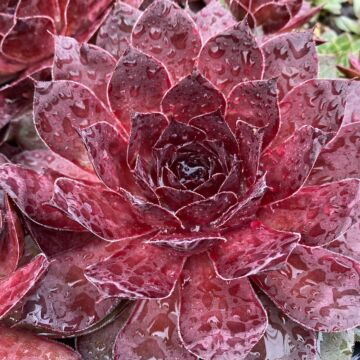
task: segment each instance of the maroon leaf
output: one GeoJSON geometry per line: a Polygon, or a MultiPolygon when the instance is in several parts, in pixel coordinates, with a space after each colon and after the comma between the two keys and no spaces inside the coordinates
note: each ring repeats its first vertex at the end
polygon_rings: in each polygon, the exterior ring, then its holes
{"type": "Polygon", "coordinates": [[[199,71],[226,95],[228,95],[232,88],[240,82],[251,80],[261,79],[263,71],[263,54],[256,40],[246,22],[247,21],[243,21],[209,39],[201,50],[198,61],[199,71]]]}
{"type": "Polygon", "coordinates": [[[60,16],[59,11],[58,2],[55,0],[22,0],[18,2],[16,10],[16,16],[21,17],[26,17],[47,16],[55,21],[60,16]]]}
{"type": "Polygon", "coordinates": [[[84,272],[85,268],[109,256],[118,250],[118,244],[105,242],[98,239],[83,244],[81,248],[71,249],[53,257],[46,274],[33,291],[26,296],[20,305],[10,314],[18,327],[23,327],[60,336],[74,336],[88,331],[105,318],[119,302],[117,299],[104,299],[96,288],[85,279],[84,272]]]}
{"type": "Polygon", "coordinates": [[[248,276],[263,271],[272,270],[280,267],[285,264],[288,257],[300,238],[300,234],[280,232],[267,227],[258,221],[253,221],[249,225],[239,229],[223,232],[222,236],[226,239],[226,243],[221,243],[210,250],[210,258],[213,260],[216,271],[222,278],[228,280],[248,276]]]}
{"type": "Polygon", "coordinates": [[[280,119],[277,98],[276,85],[276,81],[271,79],[272,80],[264,80],[244,82],[234,87],[227,100],[226,120],[230,127],[234,130],[238,120],[241,120],[252,125],[260,128],[264,128],[264,135],[263,148],[269,144],[275,136],[278,129],[280,119]]]}
{"type": "Polygon", "coordinates": [[[78,134],[77,131],[100,121],[104,121],[116,125],[116,119],[103,105],[91,90],[81,84],[70,81],[65,81],[61,80],[47,83],[38,81],[34,97],[34,120],[40,136],[49,147],[56,153],[82,167],[90,167],[88,156],[85,147],[78,134]]]}
{"type": "Polygon", "coordinates": [[[322,80],[312,79],[296,87],[285,96],[280,104],[281,122],[279,132],[276,139],[277,144],[287,138],[297,129],[304,125],[310,125],[327,133],[337,132],[341,125],[344,117],[346,101],[349,90],[350,82],[345,80],[322,80]]]}
{"type": "Polygon", "coordinates": [[[132,118],[132,124],[128,149],[128,163],[133,166],[138,156],[147,162],[151,162],[153,155],[153,147],[168,124],[166,117],[160,113],[152,113],[150,114],[135,114],[132,118]]]}
{"type": "Polygon", "coordinates": [[[0,213],[1,217],[0,240],[0,278],[9,275],[16,270],[24,247],[24,236],[19,218],[14,210],[7,197],[2,191],[1,193],[1,209],[0,213]]]}
{"type": "Polygon", "coordinates": [[[72,80],[80,83],[86,86],[93,91],[98,98],[106,104],[107,102],[107,87],[116,63],[114,58],[108,53],[99,47],[89,44],[80,44],[74,38],[59,36],[55,36],[55,47],[54,62],[52,70],[53,74],[53,80],[72,80]]]}
{"type": "Polygon", "coordinates": [[[352,82],[349,88],[349,94],[351,94],[346,100],[346,107],[343,122],[345,125],[350,123],[359,122],[360,122],[360,114],[359,116],[360,110],[359,103],[357,100],[360,94],[360,83],[356,81],[352,82]]]}
{"type": "Polygon", "coordinates": [[[258,294],[260,300],[268,314],[268,320],[269,322],[265,333],[262,339],[254,347],[246,358],[246,360],[279,359],[300,359],[315,360],[317,354],[316,333],[310,330],[307,330],[297,323],[291,320],[281,313],[275,305],[263,294],[258,294]]]}
{"type": "Polygon", "coordinates": [[[323,245],[341,236],[353,223],[358,221],[359,213],[359,205],[358,207],[360,183],[358,179],[350,179],[318,186],[306,187],[290,197],[286,199],[267,206],[262,209],[259,214],[259,219],[272,228],[284,231],[297,232],[302,234],[301,242],[306,245],[313,246],[323,245]]]}
{"type": "Polygon", "coordinates": [[[17,305],[35,285],[43,275],[49,266],[49,263],[44,255],[39,255],[33,259],[30,263],[20,268],[0,281],[0,318],[3,318],[13,307],[17,305]]]}
{"type": "Polygon", "coordinates": [[[295,131],[293,135],[280,145],[266,151],[262,156],[260,160],[260,170],[265,176],[266,183],[269,189],[264,196],[263,203],[273,202],[288,197],[302,187],[308,176],[321,150],[322,145],[324,145],[326,137],[323,132],[310,126],[305,126],[295,131]]]}
{"type": "Polygon", "coordinates": [[[109,91],[109,98],[112,110],[127,130],[130,130],[130,117],[133,112],[153,112],[159,110],[161,101],[166,91],[170,86],[170,81],[166,69],[157,61],[153,58],[131,47],[130,46],[119,60],[110,82],[109,91]]]}
{"type": "Polygon", "coordinates": [[[119,333],[114,348],[114,360],[120,360],[124,358],[133,359],[141,357],[145,359],[157,358],[189,360],[194,360],[197,358],[189,353],[183,346],[179,336],[177,327],[178,319],[178,292],[174,291],[170,297],[162,300],[140,300],[136,302],[134,309],[128,321],[124,327],[119,333]]]}
{"type": "Polygon", "coordinates": [[[85,271],[85,277],[92,283],[102,292],[104,297],[114,297],[139,299],[156,298],[163,298],[170,295],[181,272],[184,264],[184,258],[180,256],[171,250],[160,248],[138,240],[129,241],[123,241],[123,248],[111,257],[89,267],[85,271]]]}
{"type": "Polygon", "coordinates": [[[333,140],[323,148],[308,178],[307,184],[311,185],[320,184],[351,178],[360,178],[360,122],[349,124],[341,128],[333,140]]]}
{"type": "Polygon", "coordinates": [[[201,47],[201,39],[195,24],[189,16],[173,2],[165,0],[157,0],[148,7],[140,17],[134,27],[132,34],[132,42],[135,47],[144,52],[154,57],[163,63],[169,71],[173,79],[177,80],[191,73],[196,59],[201,47]]]}
{"type": "Polygon", "coordinates": [[[187,229],[194,231],[197,231],[204,228],[208,228],[214,225],[217,220],[232,206],[236,204],[237,198],[234,193],[230,192],[223,192],[215,195],[211,198],[192,203],[178,210],[176,214],[182,222],[183,226],[187,229]]]}
{"type": "Polygon", "coordinates": [[[36,336],[27,331],[23,331],[19,330],[2,327],[0,327],[1,340],[0,341],[0,357],[4,359],[20,360],[27,359],[45,360],[52,359],[81,360],[80,355],[69,347],[55,341],[46,339],[45,337],[40,336],[36,336]]]}
{"type": "Polygon", "coordinates": [[[96,44],[106,50],[116,58],[120,58],[128,47],[130,40],[132,30],[134,25],[142,12],[138,10],[122,1],[117,1],[108,17],[101,26],[97,35],[96,44]]]}
{"type": "Polygon", "coordinates": [[[183,254],[187,255],[191,255],[204,252],[208,249],[213,247],[217,243],[226,241],[226,239],[217,233],[198,233],[160,233],[155,235],[154,238],[149,240],[148,243],[162,247],[170,248],[175,250],[183,254]]]}
{"type": "Polygon", "coordinates": [[[194,20],[198,27],[201,36],[204,44],[208,39],[224,31],[231,26],[235,25],[236,22],[231,13],[224,8],[218,1],[210,1],[207,5],[194,15],[194,20]]]}
{"type": "Polygon", "coordinates": [[[198,72],[195,70],[192,74],[184,78],[167,92],[163,98],[161,106],[164,113],[170,117],[177,121],[186,123],[194,117],[219,110],[223,115],[226,103],[222,94],[198,72]]]}
{"type": "Polygon", "coordinates": [[[299,245],[290,256],[284,269],[271,271],[253,277],[256,282],[275,304],[279,308],[292,319],[309,329],[317,331],[344,331],[359,325],[360,321],[358,309],[360,302],[360,294],[358,286],[360,275],[360,265],[356,262],[345,257],[321,248],[310,248],[299,245]]]}
{"type": "Polygon", "coordinates": [[[10,164],[6,164],[0,167],[0,184],[3,190],[7,192],[24,214],[34,221],[45,226],[55,228],[60,228],[64,230],[80,230],[83,228],[67,217],[60,211],[49,206],[48,202],[51,198],[54,187],[54,182],[56,178],[52,172],[48,172],[40,174],[30,169],[23,168],[17,165],[10,164]]]}
{"type": "Polygon", "coordinates": [[[260,7],[254,14],[257,26],[262,27],[264,33],[275,33],[282,29],[286,25],[290,19],[290,15],[289,10],[286,4],[279,4],[272,2],[260,7]]]}
{"type": "Polygon", "coordinates": [[[86,185],[71,179],[59,178],[56,182],[54,188],[54,195],[52,199],[52,204],[63,211],[80,224],[91,232],[100,237],[110,241],[142,235],[150,230],[149,226],[142,223],[138,216],[134,214],[134,210],[128,200],[123,196],[117,193],[111,191],[99,185],[86,185]]]}
{"type": "Polygon", "coordinates": [[[205,255],[192,256],[185,267],[182,281],[179,323],[180,331],[185,347],[199,357],[208,359],[226,356],[233,358],[243,358],[260,339],[264,333],[267,323],[266,313],[257,299],[247,279],[242,279],[225,282],[217,277],[209,261],[205,255]]]}
{"type": "Polygon", "coordinates": [[[1,43],[1,48],[4,54],[11,59],[23,63],[27,64],[45,59],[45,58],[50,56],[54,50],[54,41],[52,35],[55,31],[53,22],[50,18],[38,16],[40,17],[34,17],[18,18],[12,29],[6,34],[1,43]]]}
{"type": "Polygon", "coordinates": [[[264,78],[269,79],[278,78],[277,82],[280,100],[293,88],[306,80],[316,77],[317,73],[318,65],[315,45],[312,39],[313,35],[310,31],[308,32],[295,32],[277,36],[270,39],[262,45],[265,61],[265,67],[264,78]]]}

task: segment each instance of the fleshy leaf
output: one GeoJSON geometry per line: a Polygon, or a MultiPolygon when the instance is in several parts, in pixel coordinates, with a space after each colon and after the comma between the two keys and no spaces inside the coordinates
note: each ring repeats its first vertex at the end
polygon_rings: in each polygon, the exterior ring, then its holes
{"type": "Polygon", "coordinates": [[[211,249],[209,253],[218,274],[224,279],[230,280],[255,274],[262,271],[272,270],[280,267],[285,263],[287,258],[296,245],[300,238],[299,234],[280,232],[266,227],[258,221],[254,221],[249,225],[239,229],[223,232],[222,235],[227,241],[218,245],[211,249]]]}
{"type": "Polygon", "coordinates": [[[265,127],[264,130],[263,148],[267,146],[275,136],[279,125],[279,112],[277,100],[276,81],[272,79],[270,80],[264,80],[244,82],[236,86],[229,95],[227,99],[226,121],[232,129],[234,129],[238,120],[241,120],[254,126],[261,128],[265,127]]]}
{"type": "Polygon", "coordinates": [[[70,81],[60,81],[48,82],[39,83],[38,81],[34,97],[34,120],[40,136],[49,147],[56,153],[82,167],[90,167],[88,156],[85,147],[76,131],[100,121],[111,123],[116,125],[116,119],[102,104],[98,98],[86,86],[70,81]]]}
{"type": "Polygon", "coordinates": [[[326,137],[323,132],[310,126],[305,126],[295,131],[294,134],[281,144],[273,148],[267,150],[260,158],[260,172],[265,175],[265,179],[266,183],[269,188],[263,199],[263,203],[267,203],[286,198],[302,187],[312,169],[324,143],[326,137]]]}
{"type": "Polygon", "coordinates": [[[350,179],[318,186],[306,187],[297,192],[297,193],[286,199],[267,206],[262,209],[259,214],[259,219],[272,228],[284,231],[297,232],[302,234],[301,242],[306,245],[313,246],[323,245],[341,236],[351,225],[359,220],[359,196],[360,184],[358,179],[350,179]]]}
{"type": "Polygon", "coordinates": [[[0,358],[5,359],[20,360],[27,359],[46,360],[51,359],[82,360],[79,354],[69,347],[55,341],[46,339],[45,337],[35,335],[30,332],[2,327],[0,327],[0,358]]]}
{"type": "Polygon", "coordinates": [[[54,186],[54,195],[52,199],[52,204],[66,213],[87,229],[96,235],[107,240],[115,240],[142,235],[150,230],[149,226],[142,223],[134,213],[131,205],[125,197],[98,185],[86,185],[71,179],[58,178],[54,186]]]}
{"type": "Polygon", "coordinates": [[[23,213],[36,222],[45,226],[66,230],[80,230],[83,228],[67,217],[60,211],[49,206],[47,203],[51,198],[54,186],[54,182],[56,178],[52,172],[48,172],[40,174],[30,169],[23,168],[17,165],[10,164],[6,164],[0,167],[0,185],[14,201],[23,213]]]}
{"type": "Polygon", "coordinates": [[[262,52],[245,20],[209,39],[200,52],[198,63],[199,71],[226,95],[228,95],[232,88],[240,82],[252,80],[261,79],[263,71],[263,57],[262,52]]]}
{"type": "Polygon", "coordinates": [[[268,315],[268,320],[269,322],[265,333],[263,337],[255,346],[244,360],[265,360],[277,359],[288,360],[297,359],[315,360],[317,352],[316,333],[310,330],[304,328],[299,324],[289,319],[264,295],[261,292],[258,296],[268,315]]]}
{"type": "Polygon", "coordinates": [[[105,260],[93,265],[85,270],[85,277],[92,283],[102,292],[104,297],[114,297],[139,299],[158,298],[165,298],[171,293],[180,274],[184,263],[184,259],[172,250],[160,248],[144,242],[134,240],[130,242],[124,241],[124,247],[111,257],[105,260]]]}
{"type": "Polygon", "coordinates": [[[282,29],[286,25],[290,19],[290,15],[289,10],[286,4],[272,2],[262,5],[254,14],[254,16],[256,21],[256,25],[262,28],[263,32],[268,33],[275,33],[282,29]]]}
{"type": "Polygon", "coordinates": [[[0,318],[3,318],[13,307],[17,305],[35,285],[43,275],[49,266],[49,262],[44,255],[39,255],[28,264],[20,268],[5,278],[0,281],[0,290],[1,288],[0,297],[0,318]]]}
{"type": "Polygon", "coordinates": [[[335,331],[343,331],[359,325],[360,321],[358,309],[360,301],[360,293],[358,287],[360,276],[360,264],[346,257],[331,252],[322,248],[311,248],[298,245],[291,254],[283,270],[276,270],[254,276],[253,278],[256,282],[275,304],[279,308],[292,319],[306,327],[313,330],[330,332],[335,331]]]}
{"type": "Polygon", "coordinates": [[[131,33],[134,25],[142,12],[138,10],[122,1],[117,1],[108,17],[101,26],[97,35],[96,44],[106,50],[116,58],[120,58],[124,53],[130,42],[131,33]]]}
{"type": "Polygon", "coordinates": [[[230,192],[224,192],[214,195],[213,197],[190,204],[178,210],[176,214],[182,222],[185,228],[194,230],[211,227],[230,207],[236,204],[237,198],[234,193],[230,192]]]}
{"type": "Polygon", "coordinates": [[[332,141],[323,148],[308,178],[307,184],[311,185],[320,184],[341,180],[348,178],[360,178],[360,123],[358,122],[343,126],[332,141]]]}
{"type": "Polygon", "coordinates": [[[25,18],[18,18],[14,26],[5,36],[2,41],[1,46],[2,51],[8,57],[19,62],[27,64],[33,62],[39,61],[44,59],[52,54],[54,50],[54,43],[52,35],[55,32],[54,25],[50,18],[44,17],[27,17],[25,18]]]}
{"type": "Polygon", "coordinates": [[[185,267],[182,280],[179,322],[180,333],[186,348],[199,357],[207,359],[220,359],[224,356],[231,358],[243,358],[260,339],[265,331],[267,323],[267,317],[265,312],[255,295],[247,279],[234,280],[226,282],[217,277],[208,258],[204,254],[190,257],[185,267]]]}
{"type": "Polygon", "coordinates": [[[225,99],[219,90],[218,90],[198,72],[194,71],[192,74],[184,78],[167,92],[164,97],[161,104],[163,112],[169,117],[177,121],[186,123],[191,119],[197,116],[212,112],[219,110],[223,114],[225,110],[225,99]]]}
{"type": "Polygon", "coordinates": [[[349,95],[346,101],[346,106],[344,118],[343,122],[345,125],[350,123],[359,122],[360,122],[360,106],[358,101],[357,100],[360,95],[360,82],[356,81],[355,81],[351,83],[349,91],[350,97],[349,95]]]}
{"type": "Polygon", "coordinates": [[[53,80],[72,80],[86,86],[94,92],[98,98],[106,104],[107,102],[107,87],[116,63],[114,58],[104,50],[96,46],[89,44],[80,44],[73,38],[61,36],[55,36],[55,45],[54,64],[52,69],[53,73],[53,80]]]}
{"type": "Polygon", "coordinates": [[[130,46],[119,60],[117,64],[109,85],[109,98],[112,109],[117,117],[126,129],[130,130],[130,117],[133,112],[154,112],[160,110],[160,104],[164,94],[170,88],[170,81],[166,69],[157,61],[153,58],[131,47],[130,46]]]}
{"type": "Polygon", "coordinates": [[[194,15],[194,20],[197,25],[202,38],[204,44],[209,38],[210,38],[224,31],[231,26],[235,25],[236,23],[230,12],[225,9],[218,1],[210,1],[207,5],[194,15]]]}
{"type": "Polygon", "coordinates": [[[278,78],[277,82],[280,100],[293,88],[306,80],[316,77],[318,69],[318,65],[315,45],[312,39],[313,35],[311,31],[307,32],[294,32],[281,35],[272,38],[262,45],[265,61],[264,79],[269,79],[278,78]]]}
{"type": "Polygon", "coordinates": [[[277,143],[284,140],[288,137],[297,129],[305,125],[310,125],[327,133],[337,132],[341,125],[344,117],[346,101],[349,89],[350,82],[346,80],[322,80],[312,79],[296,87],[285,96],[280,104],[281,121],[279,131],[276,140],[277,143]]]}
{"type": "Polygon", "coordinates": [[[175,81],[191,73],[196,59],[201,47],[201,39],[195,24],[188,14],[173,2],[165,0],[155,0],[143,13],[135,25],[132,34],[132,44],[140,50],[156,58],[164,64],[172,76],[175,81]]]}
{"type": "Polygon", "coordinates": [[[174,291],[170,297],[162,300],[140,300],[136,302],[134,309],[128,321],[124,327],[119,333],[114,348],[114,360],[122,360],[123,358],[134,359],[145,359],[158,358],[169,359],[194,360],[197,358],[189,353],[183,346],[180,339],[177,328],[178,318],[178,292],[174,291]]]}

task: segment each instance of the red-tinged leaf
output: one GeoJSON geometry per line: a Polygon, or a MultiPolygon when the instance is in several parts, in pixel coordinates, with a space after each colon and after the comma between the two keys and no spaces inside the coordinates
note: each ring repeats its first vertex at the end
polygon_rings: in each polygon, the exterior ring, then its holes
{"type": "Polygon", "coordinates": [[[337,132],[342,124],[346,107],[346,102],[349,91],[350,82],[346,80],[320,80],[312,79],[296,87],[285,96],[280,104],[281,121],[279,131],[276,140],[277,144],[287,138],[297,129],[304,125],[310,125],[327,133],[337,132]]]}
{"type": "Polygon", "coordinates": [[[224,97],[219,90],[218,90],[198,72],[194,71],[192,74],[184,78],[167,92],[164,97],[161,104],[163,112],[168,116],[177,121],[186,123],[191,119],[197,116],[213,112],[219,109],[222,114],[224,114],[226,101],[224,97]]]}
{"type": "Polygon", "coordinates": [[[118,334],[128,319],[130,314],[133,307],[131,303],[120,312],[120,314],[114,321],[98,330],[86,335],[82,336],[76,338],[76,347],[77,351],[81,354],[83,360],[109,360],[113,359],[113,348],[118,334]]]}
{"type": "Polygon", "coordinates": [[[188,14],[174,3],[166,0],[156,0],[143,13],[135,25],[132,34],[132,44],[140,50],[154,57],[163,63],[166,67],[174,80],[178,80],[183,77],[189,75],[192,71],[196,59],[201,47],[201,39],[195,24],[188,14]]]}
{"type": "Polygon", "coordinates": [[[111,257],[89,267],[85,271],[85,277],[92,283],[102,292],[104,297],[131,298],[135,299],[164,298],[170,295],[181,272],[184,264],[184,258],[172,250],[157,247],[145,242],[139,242],[139,240],[134,240],[130,242],[123,241],[124,245],[123,248],[111,257]]]}
{"type": "Polygon", "coordinates": [[[321,248],[310,248],[298,245],[288,259],[285,267],[281,270],[276,270],[254,276],[254,280],[275,304],[279,308],[289,317],[309,329],[316,331],[343,331],[358,326],[360,322],[358,307],[360,303],[360,294],[358,285],[360,277],[360,264],[348,258],[321,248]]]}
{"type": "Polygon", "coordinates": [[[10,315],[17,327],[23,327],[60,336],[74,336],[88,331],[88,329],[93,328],[108,315],[119,302],[117,299],[103,299],[98,290],[85,279],[84,270],[89,266],[108,257],[118,250],[118,244],[106,242],[96,239],[76,249],[71,249],[53,257],[45,276],[31,293],[25,297],[21,304],[10,315]]]}
{"type": "Polygon", "coordinates": [[[263,337],[255,346],[244,360],[264,360],[277,359],[288,360],[297,359],[315,360],[317,353],[317,344],[316,333],[303,327],[297,323],[291,320],[281,313],[278,309],[263,293],[259,294],[259,298],[265,309],[268,315],[268,325],[265,333],[263,337]]]}
{"type": "Polygon", "coordinates": [[[189,125],[193,126],[200,129],[205,132],[207,140],[214,140],[222,142],[229,153],[237,153],[237,143],[236,139],[234,135],[225,121],[219,109],[217,111],[196,117],[190,120],[189,125]]]}
{"type": "Polygon", "coordinates": [[[185,347],[199,357],[207,359],[220,359],[226,357],[239,359],[244,357],[261,338],[267,325],[267,316],[250,285],[247,279],[227,281],[222,280],[217,277],[208,258],[204,255],[198,255],[190,258],[185,266],[182,280],[179,322],[180,331],[185,347]]]}
{"type": "Polygon", "coordinates": [[[161,101],[163,96],[170,86],[170,82],[168,74],[165,68],[155,59],[131,47],[130,46],[119,60],[110,82],[109,89],[109,98],[112,110],[125,128],[130,130],[130,117],[133,112],[154,112],[159,110],[161,101]]]}
{"type": "Polygon", "coordinates": [[[156,194],[159,200],[159,202],[163,207],[168,209],[171,211],[176,211],[182,207],[197,201],[206,199],[201,195],[195,192],[188,190],[183,190],[177,189],[170,187],[163,186],[156,189],[156,194]]]}
{"type": "MultiPolygon", "coordinates": [[[[206,181],[194,189],[194,192],[201,195],[206,198],[210,197],[217,193],[217,192],[224,191],[236,192],[236,188],[232,187],[231,180],[232,173],[231,171],[227,177],[221,173],[217,173],[213,175],[206,181]],[[229,183],[226,181],[230,180],[229,183]]],[[[236,181],[236,186],[240,185],[238,181],[236,181]]]]}
{"type": "Polygon", "coordinates": [[[359,219],[359,207],[357,203],[359,199],[360,184],[358,179],[350,179],[318,186],[306,187],[302,189],[287,199],[269,205],[263,208],[258,215],[261,221],[272,228],[284,231],[297,232],[302,234],[301,243],[310,246],[316,246],[323,245],[339,237],[359,219]]]}
{"type": "Polygon", "coordinates": [[[347,99],[346,100],[346,107],[343,122],[345,125],[350,123],[359,122],[360,122],[360,105],[358,101],[356,100],[359,98],[360,94],[360,82],[356,81],[355,81],[353,82],[352,82],[349,88],[349,95],[347,99]]]}
{"type": "Polygon", "coordinates": [[[127,163],[127,143],[124,139],[114,127],[108,123],[104,122],[99,122],[82,130],[81,135],[89,154],[89,156],[98,175],[105,185],[114,190],[117,191],[121,188],[132,188],[134,180],[127,163]]]}
{"type": "Polygon", "coordinates": [[[236,126],[237,121],[241,120],[252,125],[260,128],[264,128],[264,133],[263,148],[269,144],[275,136],[278,129],[280,119],[277,98],[276,85],[276,81],[272,79],[270,80],[264,80],[244,82],[236,86],[229,95],[227,101],[226,120],[230,127],[234,130],[236,126]]]}
{"type": "Polygon", "coordinates": [[[256,24],[259,27],[261,27],[264,33],[275,33],[282,29],[288,22],[291,17],[289,10],[286,4],[269,3],[262,6],[253,14],[255,18],[256,24]]]}
{"type": "Polygon", "coordinates": [[[81,42],[87,42],[97,30],[107,15],[110,10],[110,6],[113,0],[77,0],[75,1],[69,1],[66,7],[66,28],[65,35],[74,37],[81,42]]]}
{"type": "Polygon", "coordinates": [[[293,88],[306,80],[316,77],[318,68],[318,64],[315,45],[313,41],[313,34],[310,32],[295,32],[277,36],[272,38],[262,45],[265,61],[265,67],[264,78],[269,79],[278,78],[277,82],[280,100],[293,88]]]}
{"type": "Polygon", "coordinates": [[[190,204],[180,209],[176,213],[177,217],[181,220],[184,227],[190,230],[197,231],[201,229],[206,228],[212,227],[221,216],[231,207],[236,204],[237,198],[235,194],[231,192],[223,192],[215,195],[213,197],[190,204]]]}
{"type": "Polygon", "coordinates": [[[47,145],[56,153],[82,167],[91,167],[85,147],[77,131],[100,121],[104,121],[116,125],[118,120],[107,110],[91,90],[83,85],[70,81],[55,81],[53,82],[38,82],[36,88],[34,99],[34,120],[40,136],[47,145]]]}
{"type": "Polygon", "coordinates": [[[228,28],[236,24],[235,20],[229,11],[228,11],[217,1],[210,1],[207,5],[194,15],[194,20],[198,27],[201,36],[204,44],[208,39],[224,31],[228,28]]]}
{"type": "Polygon", "coordinates": [[[67,217],[60,211],[48,205],[48,202],[51,198],[53,191],[56,177],[51,171],[40,174],[33,170],[25,168],[12,164],[6,164],[0,167],[0,184],[2,189],[9,195],[24,214],[37,223],[48,227],[65,230],[82,230],[81,226],[67,217]]]}
{"type": "Polygon", "coordinates": [[[196,357],[189,353],[183,346],[179,335],[177,326],[178,320],[178,309],[179,305],[178,292],[174,291],[170,297],[162,300],[141,300],[137,301],[130,317],[124,327],[119,333],[114,346],[114,360],[131,359],[135,360],[146,359],[167,359],[196,360],[196,357]]]}
{"type": "MultiPolygon", "coordinates": [[[[4,13],[0,13],[0,36],[1,38],[10,30],[14,23],[14,16],[4,13]]],[[[1,74],[1,70],[0,72],[1,74]]]]}
{"type": "Polygon", "coordinates": [[[128,200],[124,196],[106,189],[106,188],[99,185],[86,185],[71,179],[58,178],[54,186],[54,194],[51,203],[55,206],[60,209],[88,230],[101,238],[112,241],[141,235],[148,232],[151,228],[147,225],[142,223],[142,219],[137,216],[128,200]]]}
{"type": "Polygon", "coordinates": [[[19,217],[14,210],[7,197],[2,191],[1,194],[1,209],[0,213],[1,217],[0,240],[0,278],[10,275],[11,273],[15,271],[19,263],[21,257],[24,245],[24,236],[19,217]]]}
{"type": "Polygon", "coordinates": [[[46,339],[45,337],[33,335],[32,332],[0,327],[0,358],[4,359],[21,360],[27,359],[46,360],[51,359],[58,360],[56,359],[77,360],[81,360],[80,355],[69,347],[55,341],[46,339]]]}
{"type": "Polygon", "coordinates": [[[195,254],[202,253],[220,242],[224,242],[227,240],[218,233],[214,232],[206,233],[201,233],[198,232],[194,233],[162,233],[156,234],[153,238],[148,241],[148,243],[161,247],[174,249],[181,254],[186,255],[191,255],[195,254]]]}
{"type": "Polygon", "coordinates": [[[298,242],[300,238],[299,234],[280,232],[267,227],[258,221],[253,221],[247,226],[234,230],[223,232],[222,235],[227,241],[214,247],[208,252],[214,264],[216,271],[223,279],[229,280],[249,276],[264,271],[273,270],[282,267],[286,262],[287,258],[298,242]]]}
{"type": "Polygon", "coordinates": [[[39,255],[28,264],[20,268],[0,281],[0,318],[4,318],[5,315],[20,302],[42,277],[49,266],[49,263],[44,255],[39,255]]]}
{"type": "Polygon", "coordinates": [[[268,203],[283,199],[291,195],[302,187],[312,169],[324,143],[326,138],[325,134],[321,131],[310,126],[305,126],[295,131],[293,135],[284,142],[277,146],[266,151],[260,158],[260,171],[264,175],[268,190],[264,196],[263,203],[268,203]]]}
{"type": "Polygon", "coordinates": [[[344,255],[353,259],[360,262],[360,243],[359,239],[360,231],[360,223],[356,223],[342,235],[327,245],[326,244],[326,249],[327,249],[336,253],[344,255]]]}
{"type": "Polygon", "coordinates": [[[117,1],[108,17],[101,26],[97,35],[96,44],[106,50],[116,58],[120,58],[124,53],[130,43],[131,33],[134,25],[141,14],[141,12],[134,7],[128,5],[122,1],[117,1]]]}
{"type": "Polygon", "coordinates": [[[242,173],[239,168],[239,170],[235,172],[241,176],[245,177],[246,183],[249,186],[253,185],[256,180],[257,176],[260,156],[264,138],[265,128],[259,128],[239,120],[236,124],[236,136],[239,146],[239,152],[241,161],[242,173]]]}
{"type": "Polygon", "coordinates": [[[228,95],[234,86],[241,82],[252,80],[261,79],[264,65],[262,52],[246,21],[242,21],[209,39],[200,52],[198,63],[199,71],[226,95],[228,95]]]}
{"type": "Polygon", "coordinates": [[[55,153],[49,150],[45,149],[36,150],[24,151],[12,157],[12,162],[34,170],[41,173],[45,170],[50,169],[63,175],[75,179],[94,182],[98,182],[98,179],[95,174],[84,170],[75,165],[71,162],[59,156],[55,153]]]}
{"type": "Polygon", "coordinates": [[[360,122],[343,126],[332,141],[323,148],[311,172],[307,181],[307,185],[315,185],[351,178],[360,178],[360,122]]]}
{"type": "Polygon", "coordinates": [[[168,121],[165,116],[160,113],[139,114],[139,113],[132,116],[131,121],[132,123],[127,156],[129,165],[134,167],[137,157],[148,163],[151,163],[153,156],[153,147],[168,124],[168,121]]]}
{"type": "Polygon", "coordinates": [[[53,72],[53,80],[72,80],[86,86],[91,89],[100,100],[107,105],[107,87],[116,64],[115,59],[109,53],[98,47],[87,43],[80,44],[73,38],[61,36],[55,36],[55,45],[54,62],[52,70],[53,72]]]}
{"type": "Polygon", "coordinates": [[[44,254],[49,257],[52,258],[63,252],[80,247],[96,238],[93,234],[86,231],[81,232],[67,231],[62,230],[62,231],[51,229],[37,224],[31,221],[26,221],[26,225],[32,238],[36,243],[44,254]]]}
{"type": "Polygon", "coordinates": [[[52,35],[55,31],[53,22],[50,18],[44,17],[28,17],[24,18],[18,18],[15,24],[9,32],[4,37],[1,43],[2,52],[10,59],[26,64],[42,60],[51,55],[54,50],[54,41],[52,35]]]}

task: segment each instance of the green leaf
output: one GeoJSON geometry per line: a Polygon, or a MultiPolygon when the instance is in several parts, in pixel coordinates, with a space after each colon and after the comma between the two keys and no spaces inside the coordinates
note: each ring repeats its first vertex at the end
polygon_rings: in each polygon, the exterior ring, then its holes
{"type": "Polygon", "coordinates": [[[345,16],[341,16],[335,19],[337,20],[335,20],[337,27],[341,30],[342,30],[346,32],[351,32],[356,34],[360,34],[360,23],[358,20],[354,20],[349,18],[345,16]]]}
{"type": "Polygon", "coordinates": [[[318,333],[318,350],[319,348],[318,360],[351,360],[354,346],[355,342],[354,330],[344,331],[346,332],[336,333],[318,333]]]}
{"type": "Polygon", "coordinates": [[[323,78],[329,79],[336,78],[337,76],[337,70],[336,66],[337,64],[337,60],[335,55],[319,55],[319,78],[325,79],[323,78]]]}
{"type": "Polygon", "coordinates": [[[341,4],[345,2],[347,0],[313,0],[313,4],[316,6],[321,5],[323,5],[323,9],[333,14],[339,15],[341,12],[341,4]]]}
{"type": "Polygon", "coordinates": [[[360,19],[360,0],[353,0],[353,9],[356,16],[356,17],[360,19]]]}

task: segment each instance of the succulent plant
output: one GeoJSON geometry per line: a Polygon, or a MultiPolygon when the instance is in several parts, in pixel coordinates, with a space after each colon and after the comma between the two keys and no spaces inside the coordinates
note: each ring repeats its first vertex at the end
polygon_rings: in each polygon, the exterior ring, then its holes
{"type": "Polygon", "coordinates": [[[337,67],[340,72],[346,77],[354,79],[360,79],[360,60],[359,56],[356,57],[355,55],[351,55],[348,57],[349,67],[346,67],[342,65],[338,65],[337,67]]]}
{"type": "Polygon", "coordinates": [[[273,359],[287,357],[316,359],[316,331],[343,331],[359,325],[360,287],[360,254],[355,243],[359,223],[360,169],[357,162],[360,127],[356,97],[360,87],[346,80],[317,79],[317,57],[312,31],[284,33],[262,42],[255,38],[246,20],[237,22],[216,3],[211,3],[195,15],[166,0],[157,0],[141,11],[119,1],[101,27],[94,46],[65,36],[55,36],[55,51],[51,81],[37,81],[34,98],[34,120],[39,136],[49,148],[21,152],[0,166],[0,185],[21,212],[27,235],[36,242],[38,254],[17,270],[9,273],[0,284],[0,294],[5,293],[9,283],[19,283],[0,312],[3,325],[17,328],[18,343],[27,340],[24,328],[57,337],[79,336],[78,349],[85,359],[102,359],[114,352],[114,359],[273,359]],[[129,318],[124,315],[124,299],[135,300],[129,318]],[[105,346],[94,346],[96,339],[105,346]],[[114,323],[106,325],[120,314],[114,323]]]}

